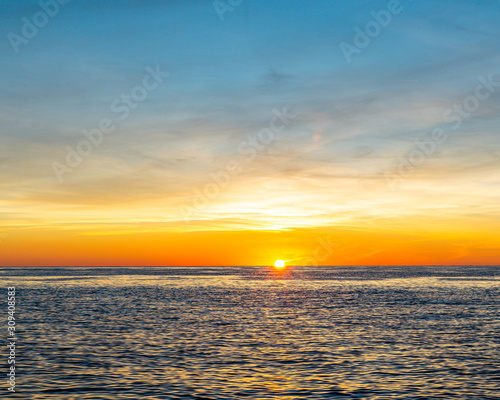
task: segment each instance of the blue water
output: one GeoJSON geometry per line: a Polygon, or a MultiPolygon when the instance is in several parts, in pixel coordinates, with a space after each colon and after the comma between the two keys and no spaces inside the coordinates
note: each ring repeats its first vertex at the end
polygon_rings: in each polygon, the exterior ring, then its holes
{"type": "MultiPolygon", "coordinates": [[[[9,394],[5,380],[0,398],[59,399],[440,399],[500,399],[500,308],[500,267],[351,267],[293,268],[279,275],[267,268],[214,268],[30,268],[0,269],[4,306],[7,286],[16,286],[18,343],[16,350],[16,395],[9,394]]],[[[0,337],[7,337],[6,322],[0,337]]]]}

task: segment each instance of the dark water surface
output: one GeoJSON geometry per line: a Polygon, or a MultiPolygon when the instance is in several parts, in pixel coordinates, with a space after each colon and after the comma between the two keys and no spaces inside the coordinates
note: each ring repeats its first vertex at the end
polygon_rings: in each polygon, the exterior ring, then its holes
{"type": "MultiPolygon", "coordinates": [[[[451,399],[500,399],[500,296],[500,267],[349,267],[295,268],[280,276],[265,268],[34,268],[0,269],[3,309],[6,310],[6,286],[16,286],[18,343],[16,350],[17,394],[7,392],[7,379],[3,380],[0,398],[61,399],[451,399]]],[[[7,342],[6,318],[2,318],[2,341],[7,342]]],[[[7,357],[3,343],[3,370],[4,374],[7,357]]]]}

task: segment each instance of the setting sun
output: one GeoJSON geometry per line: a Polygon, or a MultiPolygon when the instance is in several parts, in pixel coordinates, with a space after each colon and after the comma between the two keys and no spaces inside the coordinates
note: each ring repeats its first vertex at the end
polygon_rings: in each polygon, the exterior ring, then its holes
{"type": "Polygon", "coordinates": [[[284,268],[285,266],[285,262],[282,260],[276,260],[274,266],[277,268],[284,268]]]}

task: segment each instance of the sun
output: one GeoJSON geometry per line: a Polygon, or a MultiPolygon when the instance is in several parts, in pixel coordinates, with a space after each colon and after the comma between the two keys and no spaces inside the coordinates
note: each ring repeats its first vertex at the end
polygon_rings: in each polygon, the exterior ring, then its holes
{"type": "Polygon", "coordinates": [[[285,267],[285,262],[282,260],[276,260],[274,264],[275,267],[280,269],[285,267]]]}

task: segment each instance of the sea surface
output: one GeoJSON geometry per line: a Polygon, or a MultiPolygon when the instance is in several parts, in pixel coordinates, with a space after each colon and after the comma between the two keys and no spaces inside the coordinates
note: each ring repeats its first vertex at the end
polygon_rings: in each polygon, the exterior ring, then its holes
{"type": "Polygon", "coordinates": [[[2,379],[0,398],[55,399],[479,399],[500,399],[500,267],[293,267],[280,274],[267,267],[155,268],[0,268],[2,298],[2,373],[6,372],[7,314],[7,286],[16,286],[16,394],[7,392],[7,379],[2,379]]]}

